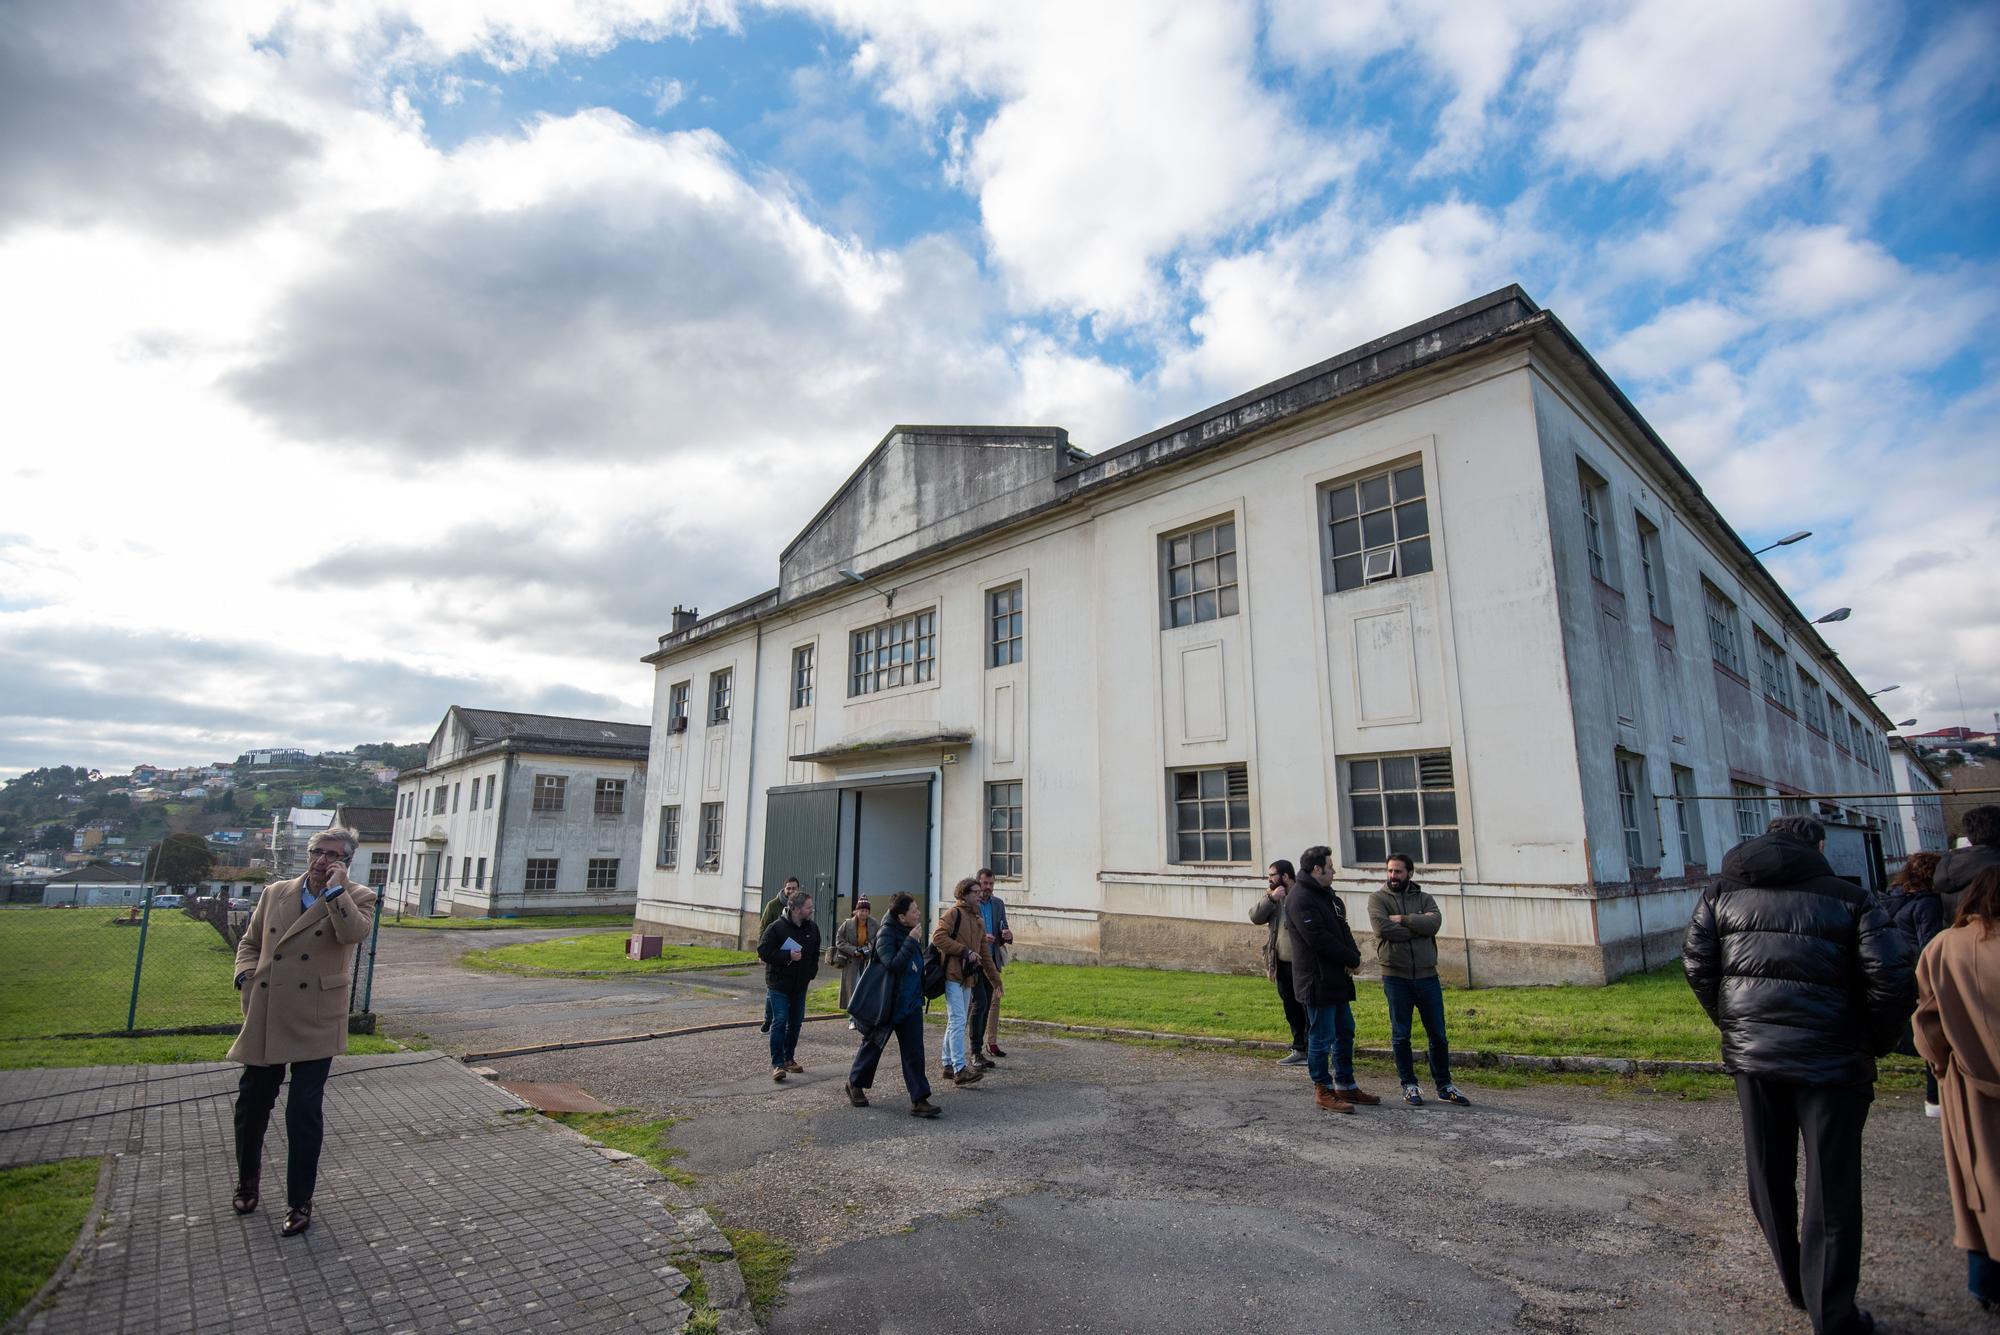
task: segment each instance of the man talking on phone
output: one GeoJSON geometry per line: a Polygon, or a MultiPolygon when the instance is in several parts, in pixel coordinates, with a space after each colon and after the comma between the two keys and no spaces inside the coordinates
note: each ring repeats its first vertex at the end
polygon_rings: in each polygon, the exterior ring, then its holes
{"type": "Polygon", "coordinates": [[[263,889],[235,954],[235,985],[241,994],[244,1024],[227,1057],[244,1065],[234,1117],[238,1178],[232,1205],[238,1215],[253,1213],[259,1205],[263,1142],[270,1115],[289,1066],[291,1087],[286,1106],[288,1211],[279,1233],[290,1238],[310,1228],[323,1129],[322,1094],[333,1056],[346,1052],[353,949],[371,933],[376,894],[365,885],[348,881],[347,870],[359,843],[356,830],[336,826],[314,836],[308,846],[308,872],[303,876],[275,882],[263,889]]]}

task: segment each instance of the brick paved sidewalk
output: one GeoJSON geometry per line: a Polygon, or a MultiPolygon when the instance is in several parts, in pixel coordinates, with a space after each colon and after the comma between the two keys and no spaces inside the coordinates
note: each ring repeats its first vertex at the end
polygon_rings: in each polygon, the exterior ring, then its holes
{"type": "MultiPolygon", "coordinates": [[[[246,1218],[233,1215],[232,1099],[239,1067],[223,1065],[0,1071],[0,1167],[84,1155],[115,1155],[103,1228],[30,1330],[51,1332],[563,1330],[595,1332],[680,1330],[690,1313],[679,1297],[698,1262],[718,1307],[742,1292],[725,1242],[707,1216],[638,1163],[616,1161],[450,1059],[411,1054],[336,1059],[326,1093],[327,1127],[312,1230],[298,1239],[281,1239],[285,1141],[281,1101],[267,1138],[264,1206],[246,1218]]],[[[755,1329],[741,1307],[724,1313],[723,1330],[755,1329]]]]}

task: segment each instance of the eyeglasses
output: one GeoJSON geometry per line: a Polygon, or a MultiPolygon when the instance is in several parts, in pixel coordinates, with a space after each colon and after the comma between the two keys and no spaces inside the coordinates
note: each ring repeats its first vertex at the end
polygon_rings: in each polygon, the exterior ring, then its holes
{"type": "Polygon", "coordinates": [[[351,856],[325,849],[315,849],[310,852],[309,856],[310,860],[327,859],[345,864],[351,861],[351,856]]]}

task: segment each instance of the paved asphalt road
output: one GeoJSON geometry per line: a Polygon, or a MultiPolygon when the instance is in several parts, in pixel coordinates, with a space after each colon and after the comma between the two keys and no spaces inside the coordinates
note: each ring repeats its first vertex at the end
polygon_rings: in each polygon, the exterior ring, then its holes
{"type": "MultiPolygon", "coordinates": [[[[1786,1307],[1743,1199],[1740,1137],[1732,1098],[1686,1101],[1546,1083],[1504,1089],[1466,1079],[1476,1107],[1377,1108],[1347,1118],[1314,1111],[1305,1077],[1249,1055],[1011,1035],[1005,1068],[974,1089],[940,1092],[943,1119],[911,1120],[895,1069],[885,1063],[871,1109],[850,1109],[839,1092],[853,1037],[839,1021],[808,1024],[799,1055],[809,1074],[774,1085],[755,1028],[497,1062],[508,1078],[576,1082],[607,1101],[684,1118],[672,1133],[704,1201],[725,1221],[763,1228],[799,1246],[800,1259],[773,1331],[980,1329],[998,1331],[1212,1330],[1806,1332],[1806,1321],[1786,1307]]],[[[416,1027],[451,1046],[499,1047],[484,1036],[658,1028],[756,1012],[755,979],[583,983],[503,978],[452,969],[450,938],[385,948],[383,1009],[390,1031],[416,1027]]],[[[1991,1330],[1963,1292],[1963,1260],[1952,1248],[1937,1133],[1911,1094],[1881,1097],[1868,1129],[1868,1244],[1862,1297],[1889,1331],[1991,1330]]],[[[1385,1072],[1363,1069],[1366,1083],[1386,1090],[1385,1072]]]]}

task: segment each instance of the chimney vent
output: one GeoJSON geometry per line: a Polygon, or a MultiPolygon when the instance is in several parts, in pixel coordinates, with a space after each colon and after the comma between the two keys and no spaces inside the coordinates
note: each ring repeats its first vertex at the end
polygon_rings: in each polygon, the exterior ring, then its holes
{"type": "Polygon", "coordinates": [[[677,632],[683,631],[693,626],[699,618],[698,608],[685,608],[677,604],[673,609],[672,616],[672,631],[677,632]]]}

